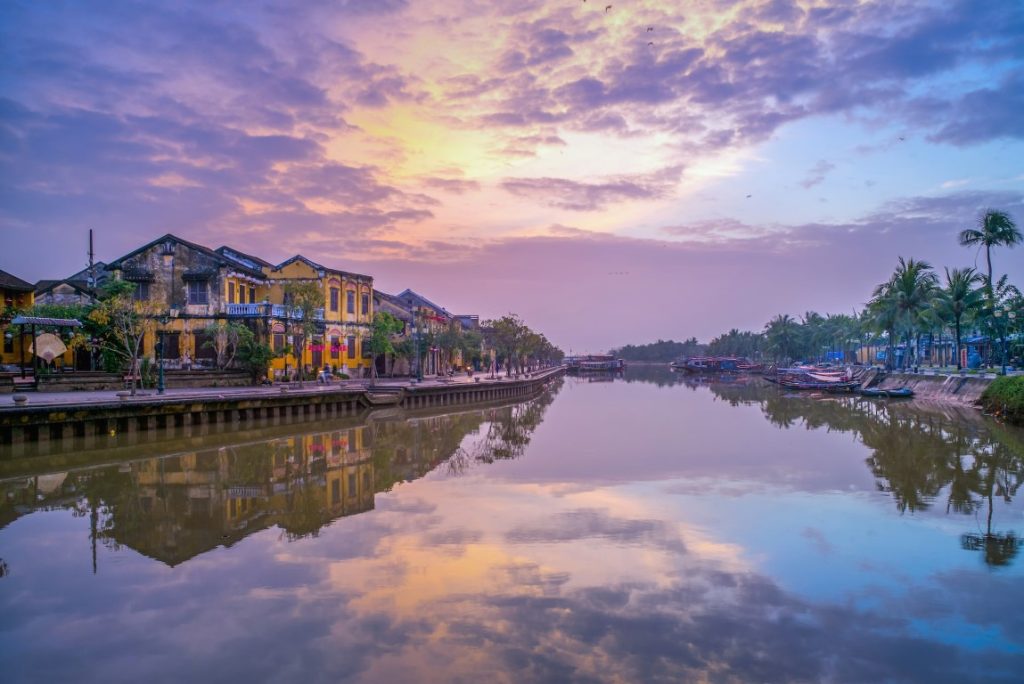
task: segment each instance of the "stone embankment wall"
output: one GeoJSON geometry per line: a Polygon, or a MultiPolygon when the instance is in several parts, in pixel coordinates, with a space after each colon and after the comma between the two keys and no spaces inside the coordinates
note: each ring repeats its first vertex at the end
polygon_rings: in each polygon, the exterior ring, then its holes
{"type": "Polygon", "coordinates": [[[893,389],[901,387],[910,387],[915,393],[915,400],[949,403],[975,407],[985,389],[993,379],[975,376],[943,375],[933,375],[906,373],[889,373],[876,386],[882,389],[893,389]]]}
{"type": "Polygon", "coordinates": [[[218,395],[215,389],[194,396],[126,398],[115,402],[69,405],[0,407],[0,458],[30,456],[42,445],[51,450],[56,443],[59,450],[97,449],[118,435],[140,433],[153,437],[161,431],[183,429],[190,435],[204,435],[212,431],[232,430],[241,424],[249,426],[360,415],[376,409],[426,409],[480,403],[515,401],[529,398],[540,392],[546,384],[565,373],[561,367],[515,379],[483,380],[473,383],[431,384],[389,388],[382,386],[371,388],[349,387],[322,389],[314,386],[296,391],[254,392],[250,394],[218,395]]]}

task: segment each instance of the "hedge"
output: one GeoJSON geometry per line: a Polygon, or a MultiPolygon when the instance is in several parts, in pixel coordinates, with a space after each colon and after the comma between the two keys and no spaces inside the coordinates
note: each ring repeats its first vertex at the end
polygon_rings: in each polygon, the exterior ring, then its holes
{"type": "Polygon", "coordinates": [[[1002,418],[1008,422],[1019,425],[1024,425],[1024,376],[1003,376],[995,379],[986,389],[982,395],[980,402],[985,411],[1002,418]]]}

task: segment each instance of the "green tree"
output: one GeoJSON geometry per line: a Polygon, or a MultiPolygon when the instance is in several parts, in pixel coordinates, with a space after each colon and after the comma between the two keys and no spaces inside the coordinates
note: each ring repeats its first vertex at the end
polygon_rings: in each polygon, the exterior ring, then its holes
{"type": "Polygon", "coordinates": [[[155,330],[156,317],[158,313],[153,303],[149,301],[135,302],[134,295],[136,287],[133,283],[118,280],[109,283],[101,294],[99,302],[89,314],[89,318],[101,331],[100,343],[101,349],[119,359],[126,368],[130,377],[130,390],[133,397],[136,393],[136,380],[141,374],[139,359],[145,336],[155,330]]]}
{"type": "Polygon", "coordinates": [[[977,311],[981,301],[981,291],[974,286],[981,280],[981,276],[971,267],[951,270],[947,267],[945,271],[946,280],[945,287],[939,291],[936,301],[936,308],[940,316],[951,328],[954,334],[954,347],[957,369],[962,369],[961,356],[962,323],[965,317],[977,311]]]}
{"type": "Polygon", "coordinates": [[[992,301],[994,294],[992,290],[993,278],[993,272],[991,258],[992,247],[1001,246],[1011,247],[1024,241],[1024,237],[1008,213],[989,208],[978,219],[976,228],[963,229],[959,234],[959,243],[963,246],[984,246],[986,255],[988,299],[992,301]]]}
{"type": "Polygon", "coordinates": [[[517,314],[510,314],[484,324],[493,329],[493,342],[497,355],[505,361],[506,375],[511,375],[514,367],[518,373],[520,361],[520,356],[528,337],[532,332],[517,314]]]}
{"type": "Polygon", "coordinates": [[[242,337],[248,332],[252,336],[251,331],[243,324],[236,322],[216,322],[207,326],[204,330],[207,340],[203,346],[215,349],[216,357],[216,362],[218,369],[223,370],[232,365],[237,354],[242,337]]]}
{"type": "Polygon", "coordinates": [[[291,308],[291,322],[294,335],[299,338],[298,342],[295,346],[297,352],[296,356],[299,369],[299,382],[301,388],[304,375],[303,358],[307,340],[311,340],[317,331],[316,313],[323,306],[324,296],[319,283],[315,281],[290,281],[284,285],[285,306],[291,308]]]}
{"type": "Polygon", "coordinates": [[[394,353],[395,349],[393,338],[404,330],[404,323],[387,312],[377,311],[374,317],[370,336],[364,340],[364,346],[371,354],[371,385],[375,384],[377,377],[376,362],[378,356],[394,353]]]}
{"type": "Polygon", "coordinates": [[[277,355],[268,343],[258,339],[253,331],[242,325],[238,335],[236,350],[236,358],[243,368],[249,372],[255,385],[268,376],[270,363],[277,355]]]}
{"type": "Polygon", "coordinates": [[[779,314],[765,325],[765,349],[777,361],[794,359],[799,353],[801,332],[799,324],[787,314],[779,314]]]}
{"type": "Polygon", "coordinates": [[[937,283],[937,279],[929,262],[899,257],[897,267],[888,281],[877,286],[874,293],[873,303],[878,311],[880,321],[884,321],[890,336],[890,351],[894,343],[893,337],[902,332],[906,343],[908,353],[903,355],[903,365],[906,366],[910,361],[911,340],[920,332],[923,314],[931,306],[937,283]]]}

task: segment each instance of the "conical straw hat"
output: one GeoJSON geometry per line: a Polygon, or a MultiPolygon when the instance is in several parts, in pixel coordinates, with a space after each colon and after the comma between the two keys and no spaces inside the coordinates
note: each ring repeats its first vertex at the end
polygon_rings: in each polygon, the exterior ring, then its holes
{"type": "Polygon", "coordinates": [[[66,345],[62,342],[60,338],[52,333],[44,333],[37,336],[35,342],[30,348],[30,352],[34,353],[48,362],[59,356],[63,355],[67,349],[66,345]]]}

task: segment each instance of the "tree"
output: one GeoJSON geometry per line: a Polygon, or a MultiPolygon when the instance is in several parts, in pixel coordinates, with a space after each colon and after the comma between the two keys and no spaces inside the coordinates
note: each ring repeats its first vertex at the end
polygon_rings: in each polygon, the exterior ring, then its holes
{"type": "Polygon", "coordinates": [[[253,331],[244,326],[240,326],[236,349],[236,357],[244,369],[248,371],[255,385],[268,375],[270,363],[277,355],[268,343],[258,340],[253,331]]]}
{"type": "Polygon", "coordinates": [[[993,300],[993,272],[991,260],[991,248],[997,246],[1011,247],[1024,241],[1024,237],[1011,217],[1006,212],[990,209],[979,216],[977,228],[964,229],[959,234],[959,243],[963,246],[984,246],[986,253],[988,298],[993,300]]]}
{"type": "Polygon", "coordinates": [[[150,301],[135,302],[134,295],[136,287],[133,283],[119,280],[109,283],[100,296],[100,300],[88,316],[102,331],[100,345],[102,349],[114,355],[126,364],[130,380],[130,390],[133,397],[136,393],[136,380],[140,375],[139,358],[145,336],[155,330],[157,310],[150,301]]]}
{"type": "Polygon", "coordinates": [[[800,328],[796,321],[787,314],[780,314],[766,324],[764,333],[766,350],[771,354],[776,361],[784,359],[793,359],[798,353],[801,333],[800,328]]]}
{"type": "Polygon", "coordinates": [[[296,345],[299,382],[301,388],[304,375],[303,358],[307,340],[311,340],[317,331],[316,314],[323,304],[323,293],[318,282],[314,281],[290,281],[284,285],[285,306],[291,308],[291,321],[293,328],[293,335],[297,334],[299,340],[296,345]]]}
{"type": "Polygon", "coordinates": [[[878,286],[874,293],[879,306],[892,319],[887,319],[892,333],[904,332],[908,353],[903,355],[903,366],[909,363],[911,340],[921,329],[921,317],[931,304],[937,284],[937,279],[930,264],[924,261],[899,257],[897,266],[889,281],[878,286]]]}
{"type": "Polygon", "coordinates": [[[528,337],[532,332],[518,315],[510,313],[498,319],[484,324],[493,329],[493,341],[495,350],[499,357],[505,360],[506,375],[511,375],[513,368],[519,369],[519,356],[528,337]]]}
{"type": "Polygon", "coordinates": [[[371,365],[371,385],[375,384],[377,378],[376,363],[378,355],[393,353],[395,349],[392,338],[404,331],[404,323],[387,312],[377,311],[374,317],[370,336],[364,340],[364,348],[369,350],[372,358],[371,365]]]}
{"type": "Polygon", "coordinates": [[[976,311],[979,307],[981,291],[973,286],[981,280],[981,276],[973,268],[955,269],[950,270],[947,266],[945,270],[946,280],[946,286],[939,291],[936,303],[939,314],[943,320],[950,324],[954,333],[956,363],[958,370],[962,368],[961,359],[961,328],[964,316],[976,311]]]}
{"type": "Polygon", "coordinates": [[[252,333],[245,325],[235,322],[226,323],[219,322],[210,324],[204,330],[207,340],[203,345],[214,349],[217,356],[216,361],[218,369],[223,370],[232,364],[238,351],[240,342],[247,331],[251,337],[252,333]]]}

